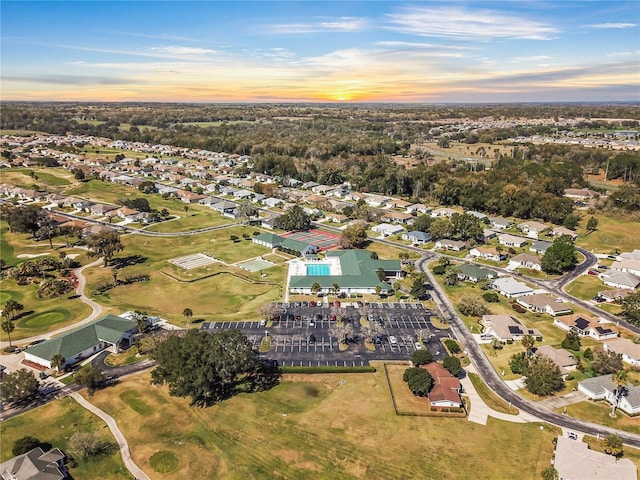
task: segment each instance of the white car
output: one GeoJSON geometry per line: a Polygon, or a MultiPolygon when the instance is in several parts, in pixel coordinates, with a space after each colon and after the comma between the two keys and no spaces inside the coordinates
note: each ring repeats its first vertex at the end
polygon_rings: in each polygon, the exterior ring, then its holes
{"type": "Polygon", "coordinates": [[[395,345],[398,343],[397,338],[394,336],[389,336],[389,343],[395,345]]]}
{"type": "Polygon", "coordinates": [[[416,342],[415,341],[414,346],[416,350],[421,350],[423,347],[421,342],[416,342]]]}

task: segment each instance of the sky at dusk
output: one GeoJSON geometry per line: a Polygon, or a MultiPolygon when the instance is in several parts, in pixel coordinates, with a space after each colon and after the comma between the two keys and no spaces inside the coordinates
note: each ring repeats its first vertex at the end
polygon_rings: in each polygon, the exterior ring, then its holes
{"type": "Polygon", "coordinates": [[[640,1],[627,1],[430,1],[414,2],[386,1],[188,2],[151,1],[11,2],[1,1],[0,92],[2,100],[153,101],[174,102],[406,102],[429,103],[470,102],[623,101],[640,101],[640,1]]]}

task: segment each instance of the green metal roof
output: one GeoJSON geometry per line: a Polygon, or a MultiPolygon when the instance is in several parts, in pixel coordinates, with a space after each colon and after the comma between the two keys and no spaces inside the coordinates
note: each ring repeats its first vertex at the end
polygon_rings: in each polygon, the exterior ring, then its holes
{"type": "Polygon", "coordinates": [[[486,268],[484,268],[474,264],[465,264],[458,267],[458,271],[465,276],[475,278],[481,280],[487,278],[493,278],[497,277],[496,272],[486,268]]]}
{"type": "Polygon", "coordinates": [[[124,333],[136,327],[136,321],[127,319],[110,314],[97,320],[94,322],[70,331],[52,339],[26,349],[25,352],[46,360],[50,360],[57,354],[61,354],[65,359],[69,359],[86,350],[101,343],[102,341],[114,344],[118,342],[124,333]]]}
{"type": "Polygon", "coordinates": [[[259,233],[261,234],[255,236],[254,239],[259,240],[263,242],[268,243],[272,245],[279,245],[284,239],[284,238],[276,234],[266,232],[268,233],[259,233]]]}
{"type": "Polygon", "coordinates": [[[315,250],[318,248],[311,244],[304,242],[288,238],[284,238],[280,244],[281,247],[290,249],[299,252],[303,252],[310,247],[315,250]]]}

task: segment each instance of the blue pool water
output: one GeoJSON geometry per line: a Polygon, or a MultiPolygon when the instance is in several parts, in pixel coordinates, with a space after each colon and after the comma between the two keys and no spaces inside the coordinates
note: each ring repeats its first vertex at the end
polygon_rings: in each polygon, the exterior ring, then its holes
{"type": "Polygon", "coordinates": [[[326,264],[308,264],[306,266],[307,276],[326,276],[330,275],[330,266],[326,264]]]}

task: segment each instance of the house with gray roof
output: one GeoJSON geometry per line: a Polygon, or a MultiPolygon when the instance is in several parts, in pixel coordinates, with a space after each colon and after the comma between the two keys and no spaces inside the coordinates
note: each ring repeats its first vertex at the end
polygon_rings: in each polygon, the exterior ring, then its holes
{"type": "Polygon", "coordinates": [[[69,478],[67,469],[64,463],[66,456],[60,449],[54,448],[46,452],[40,447],[36,447],[30,451],[12,458],[0,464],[0,479],[5,480],[63,480],[69,478]]]}
{"type": "Polygon", "coordinates": [[[625,338],[613,338],[604,342],[604,350],[613,352],[622,356],[623,361],[635,367],[640,367],[640,344],[625,338]]]}
{"type": "Polygon", "coordinates": [[[549,247],[552,246],[552,242],[545,241],[541,240],[538,240],[531,243],[533,244],[529,247],[529,251],[536,254],[544,254],[549,247]]]}
{"type": "Polygon", "coordinates": [[[510,315],[503,314],[483,315],[481,323],[484,328],[483,333],[492,335],[500,341],[505,342],[509,340],[514,341],[520,341],[525,335],[530,335],[536,338],[542,338],[541,333],[536,329],[530,329],[518,319],[510,315]]]}
{"type": "MultiPolygon", "coordinates": [[[[612,375],[610,374],[586,379],[578,383],[578,390],[586,395],[593,400],[604,400],[613,405],[617,400],[617,388],[612,379],[612,375]]],[[[635,386],[629,383],[624,388],[625,390],[618,405],[618,408],[629,415],[633,415],[640,414],[640,386],[635,386]]]]}
{"type": "Polygon", "coordinates": [[[431,235],[428,233],[420,231],[410,231],[412,232],[403,233],[401,237],[404,240],[409,241],[413,244],[423,244],[427,243],[431,241],[431,235]]]}
{"type": "Polygon", "coordinates": [[[554,364],[558,366],[562,376],[566,377],[570,372],[575,370],[577,365],[577,361],[573,355],[564,349],[557,349],[549,345],[543,345],[536,348],[535,354],[538,356],[544,356],[550,359],[554,364]]]}
{"type": "Polygon", "coordinates": [[[24,351],[25,360],[47,368],[52,368],[52,358],[56,355],[62,355],[65,360],[64,367],[73,365],[92,355],[106,349],[112,352],[117,353],[132,346],[133,334],[137,329],[136,321],[110,314],[95,321],[33,346],[24,351]]]}
{"type": "Polygon", "coordinates": [[[527,295],[533,295],[534,290],[524,283],[518,281],[510,277],[502,277],[493,281],[493,288],[499,293],[508,298],[516,298],[527,295]]]}
{"type": "Polygon", "coordinates": [[[635,290],[640,284],[640,278],[634,274],[626,272],[617,271],[613,270],[609,270],[608,272],[600,276],[603,281],[605,285],[617,288],[631,290],[635,290]]]}
{"type": "Polygon", "coordinates": [[[558,478],[564,480],[637,480],[637,469],[632,461],[628,459],[618,459],[614,456],[592,450],[586,443],[562,436],[558,436],[555,449],[554,461],[553,465],[558,474],[558,478]]]}
{"type": "Polygon", "coordinates": [[[255,236],[252,239],[253,243],[264,246],[268,248],[279,248],[291,250],[297,252],[301,255],[305,255],[309,253],[316,253],[320,250],[318,246],[285,237],[269,232],[265,232],[255,236]]]}

